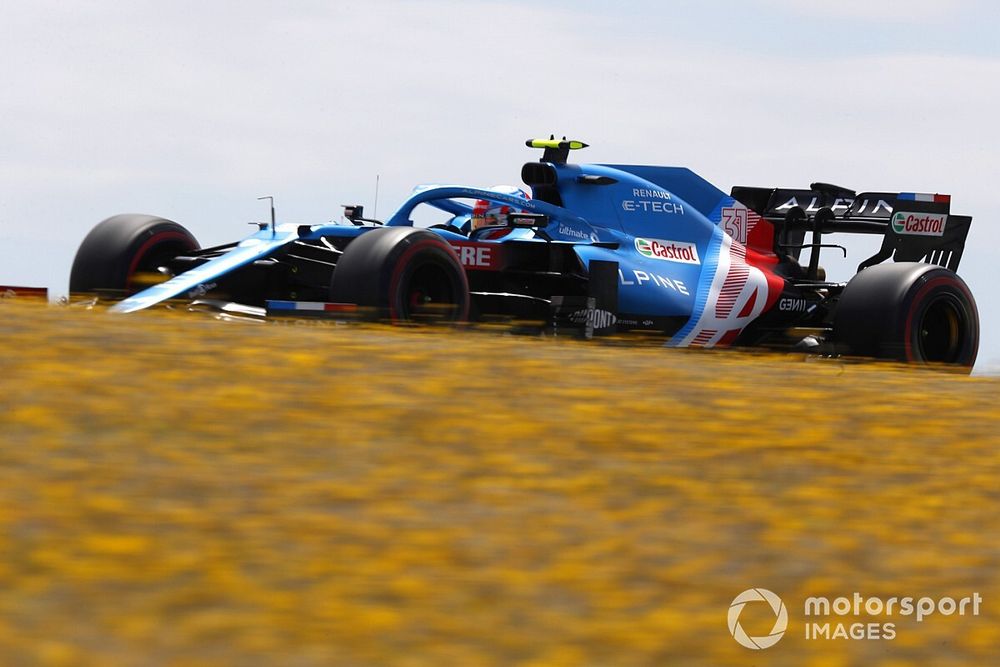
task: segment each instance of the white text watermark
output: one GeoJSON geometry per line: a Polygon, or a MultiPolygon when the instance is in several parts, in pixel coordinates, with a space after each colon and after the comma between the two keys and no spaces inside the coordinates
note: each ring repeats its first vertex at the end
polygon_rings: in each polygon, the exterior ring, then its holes
{"type": "MultiPolygon", "coordinates": [[[[855,591],[850,597],[844,596],[832,598],[821,596],[807,597],[802,607],[802,618],[804,622],[804,639],[809,640],[892,640],[897,637],[897,617],[911,618],[920,624],[932,616],[979,616],[983,598],[978,592],[962,597],[893,596],[889,597],[867,596],[855,591]]],[[[789,624],[789,616],[784,603],[779,596],[767,589],[753,588],[740,593],[731,603],[727,618],[730,633],[736,641],[747,648],[757,650],[772,647],[784,636],[789,624]],[[775,616],[774,624],[767,634],[753,636],[746,632],[740,622],[740,616],[746,606],[754,603],[767,603],[775,616]]]]}

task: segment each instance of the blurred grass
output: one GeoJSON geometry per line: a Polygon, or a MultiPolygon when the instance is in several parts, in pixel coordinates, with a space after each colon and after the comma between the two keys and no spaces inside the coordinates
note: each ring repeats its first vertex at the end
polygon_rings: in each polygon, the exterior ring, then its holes
{"type": "MultiPolygon", "coordinates": [[[[1000,537],[1000,380],[794,357],[683,351],[439,331],[359,327],[254,325],[159,313],[129,316],[0,302],[0,665],[710,665],[989,664],[998,649],[1000,537]],[[984,596],[981,617],[842,619],[897,622],[893,641],[805,641],[801,605],[809,595],[849,596],[856,590],[866,596],[984,596]],[[791,621],[785,639],[764,653],[743,649],[729,636],[725,613],[734,596],[749,587],[766,587],[784,597],[791,621]]],[[[748,607],[745,625],[751,634],[765,634],[773,618],[755,621],[748,607]]]]}

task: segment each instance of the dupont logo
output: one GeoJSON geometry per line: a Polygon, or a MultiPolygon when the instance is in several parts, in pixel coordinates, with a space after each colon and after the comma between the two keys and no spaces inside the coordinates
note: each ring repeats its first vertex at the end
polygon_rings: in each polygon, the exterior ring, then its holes
{"type": "Polygon", "coordinates": [[[896,212],[892,218],[892,225],[896,234],[930,236],[942,236],[944,232],[947,218],[947,214],[936,214],[916,213],[896,212]]]}
{"type": "Polygon", "coordinates": [[[649,258],[680,263],[700,265],[700,260],[696,245],[692,243],[653,239],[635,238],[635,249],[642,255],[649,258]]]}
{"type": "Polygon", "coordinates": [[[614,325],[617,321],[616,315],[606,310],[594,309],[583,309],[575,312],[569,315],[569,320],[575,324],[591,326],[596,329],[604,329],[614,325]]]}

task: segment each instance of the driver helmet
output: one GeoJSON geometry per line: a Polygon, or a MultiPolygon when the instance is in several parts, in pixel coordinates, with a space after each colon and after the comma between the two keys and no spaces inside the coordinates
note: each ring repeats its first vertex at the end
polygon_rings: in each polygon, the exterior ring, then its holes
{"type": "MultiPolygon", "coordinates": [[[[471,229],[474,230],[488,226],[506,225],[506,220],[502,217],[512,212],[520,212],[522,210],[505,204],[483,200],[477,200],[473,207],[471,222],[471,229]]],[[[516,197],[525,201],[530,200],[530,196],[523,190],[514,186],[504,185],[499,185],[488,188],[492,191],[516,197]]]]}

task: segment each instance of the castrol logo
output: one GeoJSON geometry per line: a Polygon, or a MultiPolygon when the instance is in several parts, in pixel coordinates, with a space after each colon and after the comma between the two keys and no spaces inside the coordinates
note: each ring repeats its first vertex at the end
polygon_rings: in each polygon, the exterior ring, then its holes
{"type": "Polygon", "coordinates": [[[649,258],[680,263],[697,265],[701,263],[696,245],[692,243],[667,240],[636,238],[635,243],[636,250],[642,255],[649,258]]]}
{"type": "Polygon", "coordinates": [[[892,224],[895,234],[929,236],[942,236],[945,230],[947,215],[940,214],[896,212],[892,218],[892,224]]]}

